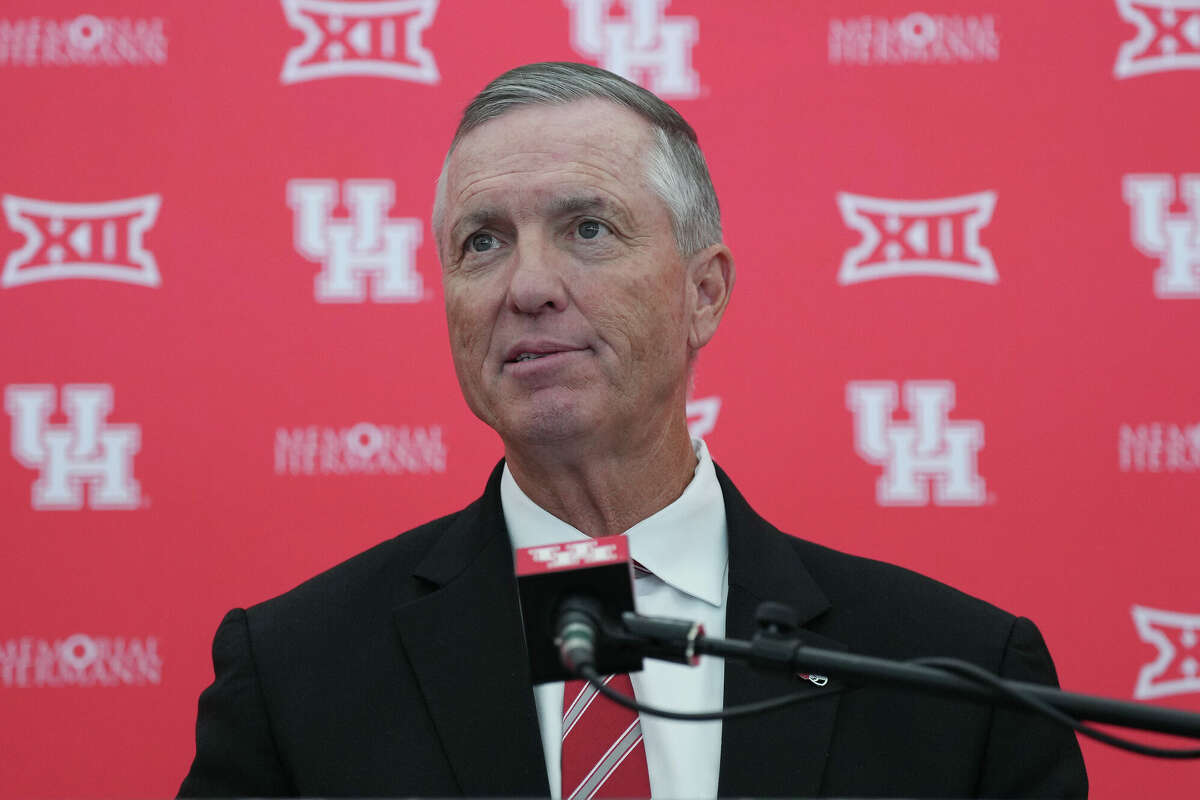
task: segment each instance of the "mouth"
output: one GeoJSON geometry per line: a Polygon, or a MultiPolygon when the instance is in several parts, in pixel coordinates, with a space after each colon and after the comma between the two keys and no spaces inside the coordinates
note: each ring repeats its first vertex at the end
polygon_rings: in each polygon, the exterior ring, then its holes
{"type": "Polygon", "coordinates": [[[520,343],[508,352],[505,360],[505,364],[522,364],[532,361],[546,359],[573,353],[583,352],[589,348],[557,343],[520,343]]]}
{"type": "Polygon", "coordinates": [[[520,354],[514,359],[513,359],[508,363],[519,363],[542,358],[551,354],[547,353],[535,353],[525,352],[520,354]]]}

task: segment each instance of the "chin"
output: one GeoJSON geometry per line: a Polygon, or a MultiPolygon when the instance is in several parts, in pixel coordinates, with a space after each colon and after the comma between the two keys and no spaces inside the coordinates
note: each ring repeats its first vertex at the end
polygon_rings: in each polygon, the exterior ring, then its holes
{"type": "Polygon", "coordinates": [[[595,423],[577,409],[560,405],[533,407],[517,417],[509,416],[503,427],[502,438],[523,444],[534,445],[552,444],[572,440],[596,429],[595,423]]]}

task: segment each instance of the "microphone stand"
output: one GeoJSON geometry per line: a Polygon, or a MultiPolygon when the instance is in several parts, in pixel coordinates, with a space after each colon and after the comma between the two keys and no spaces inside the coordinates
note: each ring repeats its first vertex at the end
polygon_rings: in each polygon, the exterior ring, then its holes
{"type": "MultiPolygon", "coordinates": [[[[747,662],[757,667],[787,672],[821,673],[878,684],[902,686],[936,694],[1024,708],[1023,704],[994,685],[976,682],[934,667],[807,646],[798,634],[795,611],[779,603],[762,603],[755,614],[759,632],[749,641],[705,636],[702,627],[690,621],[642,616],[632,612],[623,613],[619,624],[610,619],[598,619],[600,648],[614,647],[639,656],[695,665],[702,654],[747,662]]],[[[1038,684],[996,678],[997,682],[1048,704],[1078,719],[1200,739],[1200,714],[1146,704],[1072,692],[1038,684]]]]}

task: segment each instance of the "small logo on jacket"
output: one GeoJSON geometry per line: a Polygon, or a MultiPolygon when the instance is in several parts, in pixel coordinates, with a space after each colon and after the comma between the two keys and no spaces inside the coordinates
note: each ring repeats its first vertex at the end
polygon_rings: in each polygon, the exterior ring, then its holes
{"type": "Polygon", "coordinates": [[[370,298],[377,303],[416,302],[424,298],[422,278],[416,269],[416,252],[422,240],[422,223],[419,219],[387,217],[394,203],[395,183],[390,180],[346,180],[343,184],[343,203],[349,212],[349,218],[336,219],[331,216],[338,203],[338,184],[335,180],[313,179],[295,179],[288,182],[287,198],[294,217],[294,247],[306,259],[322,264],[323,270],[315,277],[314,296],[319,303],[361,303],[367,300],[367,277],[371,277],[370,298]]]}
{"type": "Polygon", "coordinates": [[[87,506],[93,509],[131,509],[139,507],[141,500],[140,484],[133,477],[133,456],[140,451],[141,431],[137,424],[110,424],[106,420],[113,407],[113,389],[108,384],[68,384],[62,388],[62,410],[67,418],[67,425],[51,425],[48,420],[55,410],[56,390],[53,385],[10,385],[5,390],[5,409],[12,418],[11,446],[13,455],[22,466],[40,471],[32,487],[32,508],[36,510],[79,510],[85,506],[84,487],[88,487],[87,506]]]}
{"type": "Polygon", "coordinates": [[[932,276],[995,284],[998,276],[991,252],[980,244],[980,230],[990,222],[996,201],[996,192],[987,191],[967,195],[927,200],[897,200],[842,193],[837,194],[837,203],[845,224],[862,235],[861,242],[844,253],[837,283],[844,285],[885,278],[908,276],[932,276]]]}
{"type": "Polygon", "coordinates": [[[154,254],[144,248],[143,235],[154,225],[162,198],[156,194],[100,203],[67,203],[4,195],[2,201],[5,217],[11,229],[25,237],[23,246],[7,255],[0,281],[0,287],[12,287],[43,281],[66,279],[94,279],[157,287],[161,281],[154,254]]]}
{"type": "Polygon", "coordinates": [[[1179,193],[1177,198],[1174,177],[1168,174],[1133,174],[1123,178],[1123,196],[1131,211],[1131,233],[1134,246],[1145,255],[1159,260],[1159,267],[1154,274],[1154,294],[1161,299],[1200,299],[1200,174],[1183,174],[1179,180],[1179,193]],[[1170,213],[1170,206],[1178,200],[1187,207],[1184,214],[1170,213]]]}
{"type": "Polygon", "coordinates": [[[1156,659],[1141,668],[1133,694],[1135,699],[1148,700],[1173,695],[1200,691],[1200,614],[1188,614],[1134,605],[1131,610],[1135,626],[1141,641],[1154,645],[1158,651],[1156,659]]]}
{"type": "Polygon", "coordinates": [[[666,16],[664,12],[671,0],[623,0],[628,16],[615,18],[611,13],[615,0],[564,0],[571,15],[571,45],[579,54],[598,61],[601,67],[637,83],[662,97],[684,99],[698,97],[700,90],[699,77],[691,64],[691,51],[699,36],[699,24],[696,18],[687,16],[666,16]]]}
{"type": "Polygon", "coordinates": [[[163,664],[156,637],[111,637],[76,633],[64,638],[51,640],[31,637],[24,637],[0,641],[0,684],[5,688],[155,686],[161,684],[163,664]]]}
{"type": "Polygon", "coordinates": [[[439,74],[432,54],[421,42],[421,35],[432,22],[439,0],[390,0],[383,2],[362,2],[355,0],[281,0],[288,24],[304,34],[304,41],[290,50],[286,56],[280,79],[283,84],[335,77],[382,77],[431,84],[439,82],[439,74]]]}
{"type": "Polygon", "coordinates": [[[851,381],[846,387],[846,405],[854,416],[854,450],[868,463],[883,467],[883,474],[876,483],[876,500],[880,506],[923,506],[930,502],[929,483],[933,484],[932,501],[938,506],[979,506],[987,500],[986,486],[977,469],[977,454],[984,444],[984,425],[978,421],[951,421],[948,414],[955,407],[955,385],[952,381],[913,380],[903,383],[904,406],[910,421],[898,422],[892,418],[900,396],[896,382],[887,381],[851,381]]]}
{"type": "Polygon", "coordinates": [[[1200,0],[1116,0],[1117,11],[1125,21],[1137,26],[1136,36],[1121,45],[1114,68],[1114,76],[1119,79],[1141,76],[1156,72],[1187,69],[1200,69],[1200,0]]]}

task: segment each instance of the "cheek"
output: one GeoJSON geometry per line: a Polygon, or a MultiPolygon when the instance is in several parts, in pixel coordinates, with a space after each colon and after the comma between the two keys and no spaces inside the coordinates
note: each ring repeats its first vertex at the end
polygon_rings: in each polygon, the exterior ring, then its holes
{"type": "Polygon", "coordinates": [[[607,330],[614,346],[624,351],[631,364],[661,363],[680,350],[680,342],[686,342],[686,331],[683,324],[683,289],[663,277],[653,278],[648,277],[633,282],[619,290],[609,290],[604,306],[596,316],[598,327],[607,330]]]}
{"type": "Polygon", "coordinates": [[[486,316],[482,314],[458,292],[451,291],[447,287],[445,306],[449,340],[456,369],[463,375],[465,369],[469,370],[471,364],[482,360],[486,347],[486,316]]]}

